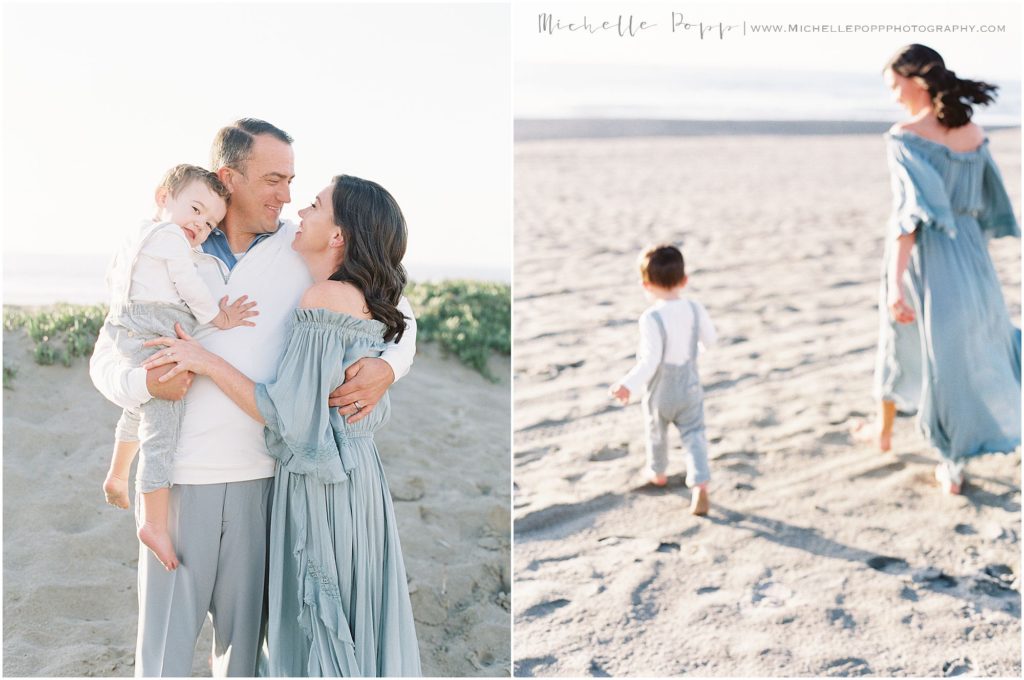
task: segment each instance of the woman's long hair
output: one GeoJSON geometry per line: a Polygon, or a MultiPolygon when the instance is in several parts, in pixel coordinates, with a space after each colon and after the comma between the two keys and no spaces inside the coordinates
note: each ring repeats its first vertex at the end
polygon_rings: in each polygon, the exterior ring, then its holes
{"type": "Polygon", "coordinates": [[[884,70],[890,70],[899,75],[923,80],[931,97],[934,111],[940,124],[948,128],[958,128],[970,122],[973,111],[973,105],[986,105],[994,101],[998,87],[989,83],[960,78],[951,70],[947,69],[941,56],[935,50],[920,44],[911,44],[900,49],[889,61],[884,70]]]}
{"type": "Polygon", "coordinates": [[[396,308],[407,280],[407,274],[401,262],[407,248],[407,226],[400,208],[389,192],[374,182],[347,175],[338,175],[333,180],[332,203],[335,223],[342,229],[345,245],[344,256],[339,268],[330,276],[330,280],[348,282],[358,287],[362,292],[373,318],[384,323],[388,327],[383,339],[400,341],[406,327],[405,316],[396,308]]]}

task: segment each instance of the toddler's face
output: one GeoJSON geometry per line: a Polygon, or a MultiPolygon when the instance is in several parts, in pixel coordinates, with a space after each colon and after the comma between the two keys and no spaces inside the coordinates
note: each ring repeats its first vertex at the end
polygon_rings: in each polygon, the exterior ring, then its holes
{"type": "Polygon", "coordinates": [[[165,188],[158,191],[157,202],[161,210],[160,221],[169,221],[179,225],[192,247],[197,247],[205,241],[211,232],[223,219],[226,213],[226,202],[204,183],[198,180],[192,182],[179,191],[178,196],[173,196],[165,188]]]}

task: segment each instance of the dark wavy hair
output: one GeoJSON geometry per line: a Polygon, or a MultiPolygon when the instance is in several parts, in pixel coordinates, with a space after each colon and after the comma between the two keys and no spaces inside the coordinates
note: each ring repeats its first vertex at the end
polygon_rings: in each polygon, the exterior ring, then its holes
{"type": "Polygon", "coordinates": [[[937,119],[944,127],[955,128],[963,126],[970,122],[973,112],[973,105],[987,105],[994,102],[998,87],[985,82],[959,78],[954,71],[947,69],[941,56],[933,49],[920,44],[912,44],[899,49],[882,71],[890,70],[899,75],[923,80],[931,97],[937,119]]]}
{"type": "Polygon", "coordinates": [[[332,203],[335,223],[342,229],[345,245],[344,256],[339,268],[330,276],[330,280],[348,282],[360,288],[373,318],[384,323],[388,327],[383,339],[400,341],[406,327],[405,316],[396,308],[407,280],[406,271],[401,262],[407,248],[407,225],[400,208],[391,194],[377,183],[348,175],[340,175],[333,178],[332,203]]]}

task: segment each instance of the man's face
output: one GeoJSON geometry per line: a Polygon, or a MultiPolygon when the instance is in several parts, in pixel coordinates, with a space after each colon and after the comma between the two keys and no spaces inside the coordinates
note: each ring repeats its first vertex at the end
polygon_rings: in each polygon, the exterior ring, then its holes
{"type": "Polygon", "coordinates": [[[245,173],[229,169],[225,182],[231,191],[231,201],[227,211],[232,225],[248,233],[256,234],[276,232],[281,211],[284,205],[290,202],[290,184],[294,176],[294,161],[292,146],[269,135],[257,135],[254,140],[251,154],[243,169],[245,173]]]}

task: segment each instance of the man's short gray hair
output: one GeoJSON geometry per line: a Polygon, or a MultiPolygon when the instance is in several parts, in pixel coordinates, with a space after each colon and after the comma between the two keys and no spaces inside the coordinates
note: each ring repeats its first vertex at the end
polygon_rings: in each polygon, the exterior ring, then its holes
{"type": "Polygon", "coordinates": [[[294,141],[287,133],[268,122],[253,118],[243,118],[219,130],[215,138],[211,151],[211,167],[215,171],[222,167],[228,167],[245,174],[245,165],[251,155],[254,138],[259,135],[269,135],[289,145],[294,141]]]}

